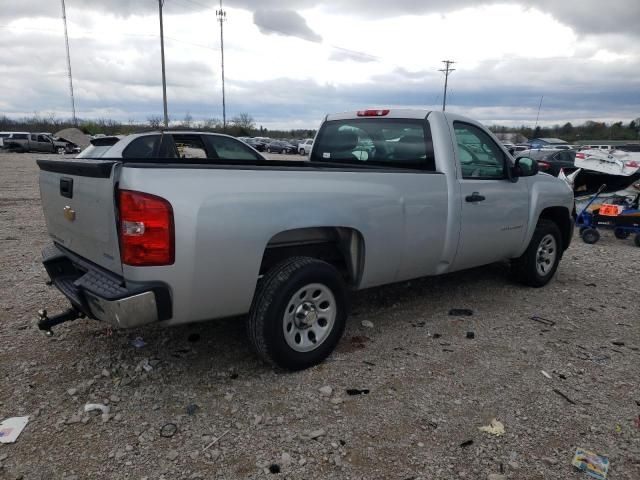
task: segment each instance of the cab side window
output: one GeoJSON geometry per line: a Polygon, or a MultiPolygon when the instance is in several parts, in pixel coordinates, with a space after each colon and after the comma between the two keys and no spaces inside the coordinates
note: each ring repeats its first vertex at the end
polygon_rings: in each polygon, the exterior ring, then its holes
{"type": "Polygon", "coordinates": [[[461,122],[454,122],[454,128],[457,146],[458,156],[462,172],[462,177],[466,179],[501,179],[506,178],[506,170],[507,160],[503,151],[486,132],[474,125],[461,122]]]}
{"type": "Polygon", "coordinates": [[[242,142],[230,137],[218,135],[204,135],[204,140],[207,145],[210,152],[210,158],[213,158],[223,160],[236,160],[261,161],[264,159],[257,154],[250,148],[242,142]]]}

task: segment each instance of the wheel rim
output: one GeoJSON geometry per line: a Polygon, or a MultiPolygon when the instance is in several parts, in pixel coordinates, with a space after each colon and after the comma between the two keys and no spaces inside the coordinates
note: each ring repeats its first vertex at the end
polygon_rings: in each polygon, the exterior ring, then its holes
{"type": "Polygon", "coordinates": [[[537,273],[541,276],[547,276],[551,271],[555,263],[557,255],[557,243],[555,238],[552,234],[548,234],[543,237],[538,246],[536,258],[536,265],[537,273]]]}
{"type": "Polygon", "coordinates": [[[318,348],[329,336],[333,328],[337,313],[337,306],[334,294],[326,285],[315,283],[304,286],[294,293],[287,304],[283,317],[283,331],[285,339],[289,347],[298,352],[309,352],[318,348]]]}

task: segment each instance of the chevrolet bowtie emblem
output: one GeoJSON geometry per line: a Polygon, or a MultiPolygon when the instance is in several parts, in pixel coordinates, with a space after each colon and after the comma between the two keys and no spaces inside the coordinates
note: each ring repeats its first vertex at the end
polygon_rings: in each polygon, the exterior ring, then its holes
{"type": "Polygon", "coordinates": [[[76,212],[69,206],[65,206],[63,210],[65,218],[70,221],[72,222],[75,220],[76,216],[76,212]]]}

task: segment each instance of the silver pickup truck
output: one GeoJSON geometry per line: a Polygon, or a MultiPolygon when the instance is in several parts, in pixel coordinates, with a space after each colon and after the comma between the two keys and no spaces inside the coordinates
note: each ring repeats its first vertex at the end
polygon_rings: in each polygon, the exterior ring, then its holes
{"type": "Polygon", "coordinates": [[[514,161],[493,135],[479,123],[455,114],[415,110],[368,110],[327,116],[319,129],[308,161],[269,161],[244,143],[224,135],[169,131],[132,135],[99,152],[101,158],[66,160],[39,160],[42,203],[52,244],[43,253],[45,267],[54,285],[71,301],[72,309],[52,318],[41,312],[40,326],[43,330],[83,315],[121,328],[147,324],[173,325],[234,316],[245,318],[250,342],[260,357],[287,369],[302,369],[318,363],[330,354],[342,335],[348,313],[348,291],[510,260],[516,277],[532,287],[543,287],[553,276],[573,234],[573,194],[565,182],[538,172],[536,162],[526,158],[514,161]]]}

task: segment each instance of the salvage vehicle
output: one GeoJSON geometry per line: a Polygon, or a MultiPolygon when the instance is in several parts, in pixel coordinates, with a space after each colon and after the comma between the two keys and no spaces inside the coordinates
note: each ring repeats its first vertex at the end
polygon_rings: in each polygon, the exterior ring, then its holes
{"type": "Polygon", "coordinates": [[[46,332],[57,324],[83,316],[124,328],[149,324],[174,325],[244,315],[250,344],[260,357],[284,369],[299,370],[319,363],[332,352],[344,332],[349,306],[347,292],[509,260],[516,278],[527,285],[540,288],[551,280],[573,235],[573,195],[566,182],[538,172],[535,160],[512,158],[488,129],[473,120],[452,113],[388,109],[360,111],[326,116],[318,133],[309,160],[269,161],[241,141],[224,135],[193,132],[160,132],[131,135],[114,144],[100,159],[38,160],[42,204],[52,244],[43,251],[44,265],[53,284],[70,300],[71,310],[49,318],[43,311],[38,326],[46,332]],[[202,149],[203,157],[181,157],[176,144],[202,149]]]}
{"type": "Polygon", "coordinates": [[[575,165],[576,151],[558,148],[540,149],[523,151],[515,155],[516,158],[523,157],[527,157],[535,159],[541,172],[550,174],[557,177],[562,169],[565,174],[569,174],[578,169],[575,165]]]}
{"type": "Polygon", "coordinates": [[[74,145],[67,141],[60,141],[45,133],[29,133],[31,134],[13,135],[12,137],[3,139],[3,148],[18,152],[44,152],[61,154],[74,152],[74,145]]]}
{"type": "Polygon", "coordinates": [[[308,138],[300,142],[297,147],[298,151],[299,154],[304,156],[310,153],[312,149],[313,145],[313,139],[308,138]]]}

